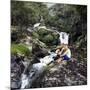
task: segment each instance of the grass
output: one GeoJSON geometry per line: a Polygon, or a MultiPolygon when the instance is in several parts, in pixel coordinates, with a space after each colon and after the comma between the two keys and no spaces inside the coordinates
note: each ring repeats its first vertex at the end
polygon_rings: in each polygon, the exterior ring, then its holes
{"type": "Polygon", "coordinates": [[[26,45],[22,44],[12,44],[11,47],[11,54],[18,54],[28,56],[32,53],[31,52],[26,45]]]}

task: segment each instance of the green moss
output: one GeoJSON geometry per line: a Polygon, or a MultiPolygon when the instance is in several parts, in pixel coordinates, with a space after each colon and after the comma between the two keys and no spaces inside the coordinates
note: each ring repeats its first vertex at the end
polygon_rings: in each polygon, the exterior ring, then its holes
{"type": "Polygon", "coordinates": [[[15,54],[19,53],[21,55],[29,56],[31,53],[27,46],[26,46],[22,44],[12,44],[11,47],[11,54],[15,54]]]}

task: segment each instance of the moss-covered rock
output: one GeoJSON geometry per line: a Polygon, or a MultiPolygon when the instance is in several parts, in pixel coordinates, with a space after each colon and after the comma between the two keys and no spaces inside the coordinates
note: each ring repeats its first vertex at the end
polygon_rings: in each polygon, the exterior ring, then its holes
{"type": "Polygon", "coordinates": [[[53,36],[50,34],[46,35],[44,38],[40,39],[44,41],[42,42],[46,42],[44,43],[49,44],[53,42],[54,40],[53,36]]]}
{"type": "Polygon", "coordinates": [[[55,32],[51,30],[52,31],[45,29],[42,28],[38,30],[34,32],[33,32],[32,36],[33,34],[33,38],[37,38],[41,41],[45,43],[47,45],[52,45],[52,46],[57,44],[59,39],[59,35],[55,32]]]}
{"type": "Polygon", "coordinates": [[[39,38],[39,34],[35,32],[32,32],[32,37],[35,38],[39,38]]]}

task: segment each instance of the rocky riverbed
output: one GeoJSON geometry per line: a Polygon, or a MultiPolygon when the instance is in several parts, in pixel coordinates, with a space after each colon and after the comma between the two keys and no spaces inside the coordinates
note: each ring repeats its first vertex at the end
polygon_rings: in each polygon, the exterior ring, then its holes
{"type": "MultiPolygon", "coordinates": [[[[49,87],[55,87],[66,86],[70,86],[74,85],[72,86],[79,85],[86,85],[87,83],[87,64],[85,64],[86,62],[73,61],[69,61],[65,66],[64,64],[60,65],[56,64],[56,65],[52,67],[48,70],[48,69],[37,78],[36,78],[35,82],[33,82],[31,87],[29,88],[38,88],[42,87],[40,88],[49,87]]],[[[12,70],[11,68],[11,87],[14,88],[20,88],[21,84],[21,76],[25,68],[24,64],[22,63],[21,58],[19,58],[15,59],[13,56],[13,60],[14,60],[16,61],[13,61],[12,60],[11,66],[12,70]],[[17,59],[21,61],[18,62],[15,60],[17,60],[17,59]]]]}

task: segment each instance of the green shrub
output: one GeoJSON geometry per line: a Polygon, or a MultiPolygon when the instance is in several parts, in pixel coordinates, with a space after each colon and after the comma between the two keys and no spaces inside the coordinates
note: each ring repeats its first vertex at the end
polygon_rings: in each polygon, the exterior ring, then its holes
{"type": "Polygon", "coordinates": [[[45,29],[42,28],[38,30],[37,33],[41,36],[42,36],[46,35],[50,33],[51,32],[45,29]]]}

